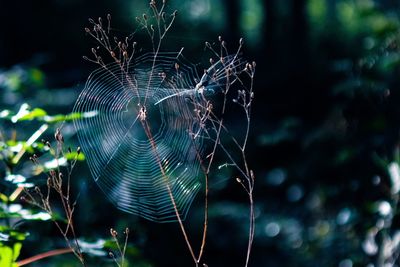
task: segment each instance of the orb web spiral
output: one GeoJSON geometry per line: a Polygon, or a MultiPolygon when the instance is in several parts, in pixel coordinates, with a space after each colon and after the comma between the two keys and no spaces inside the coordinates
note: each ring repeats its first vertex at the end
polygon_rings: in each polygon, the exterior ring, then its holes
{"type": "Polygon", "coordinates": [[[185,218],[189,208],[201,185],[199,154],[203,148],[201,138],[194,139],[192,133],[200,131],[194,112],[194,108],[185,97],[171,97],[154,106],[154,104],[170,95],[180,91],[194,88],[199,79],[195,67],[184,59],[180,53],[148,53],[137,58],[128,65],[123,67],[119,64],[115,63],[101,67],[90,75],[84,89],[79,96],[74,107],[74,112],[95,112],[96,116],[74,120],[80,144],[86,156],[90,171],[95,181],[112,203],[119,209],[156,222],[177,221],[174,204],[181,217],[185,218]]]}

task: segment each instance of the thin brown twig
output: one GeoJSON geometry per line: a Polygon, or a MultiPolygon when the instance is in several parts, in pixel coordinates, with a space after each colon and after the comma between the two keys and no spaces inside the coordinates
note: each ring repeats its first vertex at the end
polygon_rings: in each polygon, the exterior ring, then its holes
{"type": "MultiPolygon", "coordinates": [[[[35,187],[35,196],[27,189],[25,193],[24,199],[29,203],[42,209],[50,215],[53,222],[60,232],[69,248],[79,260],[84,267],[85,263],[82,250],[81,250],[75,230],[73,219],[74,208],[71,204],[70,199],[70,184],[73,167],[76,166],[74,162],[66,168],[68,176],[67,184],[63,183],[64,178],[59,161],[60,156],[65,157],[63,150],[63,138],[60,129],[56,129],[55,137],[57,144],[55,150],[53,149],[48,141],[44,143],[50,148],[50,153],[55,158],[57,166],[55,170],[51,170],[47,173],[47,185],[46,194],[44,195],[39,187],[35,187]],[[60,224],[54,216],[51,197],[50,199],[51,190],[57,193],[59,201],[66,217],[66,224],[65,228],[60,224]],[[64,188],[68,187],[65,193],[64,188]]],[[[31,159],[35,165],[40,166],[39,159],[34,155],[31,159]]]]}
{"type": "Polygon", "coordinates": [[[72,253],[74,251],[70,248],[66,248],[62,249],[58,249],[45,252],[25,259],[17,262],[16,263],[18,266],[22,266],[33,263],[45,258],[50,257],[51,257],[68,253],[72,253]]]}
{"type": "MultiPolygon", "coordinates": [[[[212,111],[207,113],[209,114],[208,120],[212,125],[211,129],[215,132],[215,137],[211,136],[209,131],[204,131],[208,136],[208,138],[214,142],[214,146],[210,156],[209,167],[212,164],[216,150],[216,145],[218,145],[224,152],[231,162],[231,165],[235,166],[238,171],[245,177],[246,184],[243,183],[241,179],[237,178],[237,180],[244,189],[248,196],[249,202],[249,230],[245,266],[248,267],[254,236],[255,228],[254,197],[253,199],[254,179],[254,173],[249,168],[246,155],[246,148],[249,137],[250,127],[250,117],[252,100],[254,96],[253,89],[253,81],[255,70],[255,62],[251,64],[247,63],[244,72],[250,75],[250,87],[247,91],[243,90],[238,92],[239,94],[238,99],[234,102],[239,104],[243,108],[246,118],[246,128],[242,145],[237,141],[235,137],[231,136],[232,140],[239,150],[241,155],[244,171],[233,158],[225,147],[221,140],[221,129],[228,133],[229,133],[228,129],[224,126],[224,117],[228,92],[231,84],[237,80],[238,80],[243,87],[243,82],[235,77],[234,81],[231,83],[227,81],[225,90],[223,92],[223,102],[219,117],[212,111]]],[[[219,37],[221,48],[221,59],[224,53],[228,54],[226,47],[226,43],[219,37]]],[[[243,43],[243,39],[240,39],[239,44],[239,48],[235,56],[237,57],[243,43]]],[[[210,44],[206,42],[206,46],[215,54],[217,54],[210,44]]]]}
{"type": "MultiPolygon", "coordinates": [[[[152,67],[150,72],[143,103],[138,103],[138,107],[145,107],[150,89],[150,83],[154,74],[155,65],[161,46],[162,40],[165,38],[166,34],[170,29],[176,17],[176,11],[172,13],[171,18],[167,23],[164,12],[165,4],[164,0],[160,9],[158,9],[155,2],[151,0],[150,6],[153,13],[153,17],[156,22],[156,31],[151,23],[149,26],[149,19],[145,13],[142,18],[137,17],[137,20],[142,27],[148,34],[153,46],[153,50],[154,54],[153,58],[152,67]],[[155,32],[157,35],[157,42],[155,42],[155,32]],[[164,28],[161,27],[161,23],[164,23],[164,28]]],[[[207,211],[205,214],[205,219],[202,243],[198,258],[196,258],[190,241],[181,217],[175,200],[170,187],[167,176],[156,149],[156,145],[151,132],[147,120],[142,120],[142,125],[147,135],[153,150],[156,155],[161,172],[166,184],[168,194],[169,194],[181,231],[191,255],[196,265],[197,266],[205,247],[205,240],[207,225],[207,211]]],[[[108,44],[104,42],[105,38],[101,36],[108,34],[103,29],[101,23],[97,23],[92,20],[90,20],[94,26],[96,35],[86,27],[86,32],[100,44],[105,49],[112,55],[114,55],[113,49],[108,44]]],[[[131,61],[133,54],[127,57],[129,58],[126,65],[120,59],[113,57],[114,61],[118,63],[123,71],[128,70],[130,61],[131,61]]],[[[99,64],[104,67],[106,66],[101,63],[96,53],[94,53],[96,60],[88,60],[90,61],[99,64]]],[[[208,194],[208,183],[207,181],[206,190],[206,197],[208,194]]],[[[118,44],[119,51],[121,55],[121,46],[118,44]]],[[[206,202],[206,208],[208,208],[207,200],[206,202]]],[[[111,19],[108,16],[108,21],[111,19]]],[[[142,98],[138,97],[139,101],[142,98]]],[[[141,109],[137,111],[140,113],[141,109]]],[[[106,39],[109,40],[108,36],[106,39]]],[[[122,52],[127,52],[126,50],[122,52]]]]}
{"type": "MultiPolygon", "coordinates": [[[[196,257],[189,239],[170,186],[168,177],[156,149],[156,144],[153,138],[145,113],[149,90],[151,90],[150,85],[154,72],[157,57],[158,57],[162,41],[174,22],[176,15],[176,11],[171,15],[171,19],[167,22],[164,10],[166,1],[162,1],[162,7],[158,9],[155,1],[151,1],[150,5],[152,12],[152,17],[155,21],[156,27],[149,23],[149,18],[145,13],[142,18],[137,18],[138,23],[148,34],[151,41],[154,55],[145,95],[143,103],[139,100],[138,106],[141,110],[137,110],[138,114],[143,111],[144,113],[141,122],[156,158],[176,215],[182,233],[188,248],[196,266],[200,263],[206,243],[207,230],[208,226],[208,176],[216,154],[217,148],[220,147],[228,157],[231,162],[230,164],[236,167],[245,179],[246,184],[240,182],[249,197],[249,236],[245,267],[248,266],[254,236],[255,222],[253,193],[254,183],[254,175],[248,165],[245,151],[246,151],[250,128],[250,117],[253,94],[253,80],[254,72],[252,68],[247,65],[245,70],[251,77],[251,84],[249,90],[243,92],[241,105],[245,112],[247,123],[243,143],[239,143],[237,139],[231,136],[233,141],[239,149],[241,155],[243,167],[238,164],[230,154],[222,142],[221,137],[222,131],[229,132],[224,123],[224,115],[226,110],[228,93],[232,84],[237,81],[243,86],[245,86],[235,73],[232,80],[230,80],[229,66],[225,69],[227,77],[226,87],[223,91],[223,100],[222,109],[219,116],[216,116],[204,97],[202,99],[206,104],[201,103],[197,100],[193,99],[196,107],[204,113],[198,116],[199,124],[202,125],[209,121],[211,124],[216,137],[212,137],[208,132],[208,137],[213,143],[213,147],[211,153],[209,154],[207,167],[201,160],[200,162],[203,169],[205,180],[205,205],[203,229],[203,234],[200,248],[198,256],[196,257]]],[[[118,52],[117,57],[110,43],[108,35],[110,27],[110,16],[107,16],[108,20],[107,33],[103,28],[101,24],[101,20],[97,23],[91,20],[94,26],[94,31],[86,30],[90,36],[99,42],[102,47],[108,51],[114,61],[120,65],[121,69],[125,74],[122,79],[126,78],[138,95],[138,89],[130,79],[128,72],[129,66],[135,50],[135,41],[133,44],[133,49],[129,56],[127,39],[122,43],[116,41],[118,52]]],[[[228,55],[226,42],[219,36],[220,46],[220,53],[217,53],[210,44],[206,42],[206,46],[216,55],[222,60],[224,54],[228,55]]],[[[97,60],[86,59],[92,62],[96,63],[105,68],[112,73],[106,66],[94,50],[93,54],[97,60]]],[[[243,44],[242,38],[239,42],[239,47],[233,58],[239,57],[238,56],[243,44]]],[[[194,139],[198,137],[199,133],[192,134],[194,139]]],[[[200,130],[208,131],[203,125],[200,130]]]]}
{"type": "Polygon", "coordinates": [[[147,120],[141,120],[142,124],[152,148],[153,152],[155,155],[163,178],[167,189],[168,194],[170,198],[181,230],[190,253],[197,267],[198,265],[197,259],[195,255],[185,227],[182,220],[174,197],[171,188],[169,184],[168,177],[161,162],[161,159],[157,151],[157,147],[149,126],[147,120]]]}

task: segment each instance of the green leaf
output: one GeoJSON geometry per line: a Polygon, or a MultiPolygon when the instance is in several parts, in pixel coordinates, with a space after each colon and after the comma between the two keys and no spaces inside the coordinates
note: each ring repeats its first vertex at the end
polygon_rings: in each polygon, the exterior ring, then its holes
{"type": "Polygon", "coordinates": [[[26,103],[23,103],[17,113],[13,112],[9,110],[4,110],[0,111],[0,119],[4,119],[12,121],[14,123],[21,121],[27,121],[34,120],[43,121],[49,123],[55,123],[59,122],[70,121],[83,118],[88,118],[96,116],[98,112],[97,111],[85,112],[81,113],[77,112],[70,113],[65,115],[64,114],[48,115],[44,109],[38,108],[34,108],[32,111],[30,106],[26,103]]]}
{"type": "Polygon", "coordinates": [[[81,151],[79,154],[75,151],[72,151],[72,152],[65,154],[65,156],[67,160],[71,160],[84,161],[85,159],[85,157],[83,153],[81,151]]]}
{"type": "Polygon", "coordinates": [[[21,121],[32,120],[36,118],[42,118],[47,115],[46,111],[42,109],[38,108],[34,108],[33,110],[24,115],[19,118],[18,117],[18,121],[21,121]]]}
{"type": "Polygon", "coordinates": [[[4,246],[0,246],[0,266],[18,266],[12,262],[14,262],[13,257],[13,251],[10,247],[4,246]]]}
{"type": "Polygon", "coordinates": [[[61,114],[57,114],[59,115],[50,116],[46,116],[46,118],[44,120],[49,123],[63,122],[65,120],[66,116],[61,114]]]}
{"type": "Polygon", "coordinates": [[[8,202],[8,198],[5,194],[1,193],[0,194],[0,200],[5,203],[8,202]]]}
{"type": "Polygon", "coordinates": [[[92,117],[98,114],[96,113],[98,112],[87,112],[83,113],[75,112],[74,113],[70,113],[65,115],[64,114],[60,114],[52,115],[53,116],[47,115],[42,117],[38,117],[39,120],[42,120],[48,123],[54,123],[66,121],[70,121],[78,119],[92,117]]]}
{"type": "Polygon", "coordinates": [[[18,266],[15,262],[19,255],[22,247],[22,243],[18,242],[14,244],[12,248],[8,246],[0,245],[0,266],[7,266],[14,267],[18,267],[18,266]]]}
{"type": "Polygon", "coordinates": [[[14,123],[18,122],[19,121],[32,120],[36,118],[42,118],[47,115],[46,111],[42,110],[44,109],[36,108],[30,111],[30,107],[27,103],[23,103],[25,104],[22,104],[19,110],[15,115],[11,117],[11,121],[14,123]]]}
{"type": "Polygon", "coordinates": [[[18,242],[14,244],[13,251],[13,261],[15,262],[19,255],[22,247],[22,243],[20,242],[18,242]]]}
{"type": "MultiPolygon", "coordinates": [[[[28,233],[18,231],[9,227],[5,225],[0,225],[0,233],[2,233],[3,237],[5,237],[5,241],[21,241],[25,240],[25,239],[28,234],[28,233]]],[[[4,238],[2,239],[4,240],[4,238]]],[[[1,242],[0,244],[1,246],[1,242]]]]}
{"type": "Polygon", "coordinates": [[[84,113],[73,112],[75,113],[71,113],[65,116],[65,119],[69,121],[74,119],[78,119],[84,117],[85,117],[84,113]]]}

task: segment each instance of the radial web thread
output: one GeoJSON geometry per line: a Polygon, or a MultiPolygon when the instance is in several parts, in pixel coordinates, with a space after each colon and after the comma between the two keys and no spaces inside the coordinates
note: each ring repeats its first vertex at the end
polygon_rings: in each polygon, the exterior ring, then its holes
{"type": "Polygon", "coordinates": [[[193,64],[186,61],[180,53],[146,53],[127,65],[115,63],[102,67],[91,74],[74,107],[74,112],[94,112],[96,116],[81,118],[74,121],[79,141],[86,156],[90,171],[95,181],[114,205],[122,210],[156,222],[168,222],[177,220],[174,203],[181,219],[185,218],[192,202],[201,187],[200,161],[202,149],[201,129],[194,103],[199,104],[206,94],[221,91],[235,82],[246,64],[236,55],[229,55],[221,58],[206,70],[200,79],[193,64]]]}
{"type": "Polygon", "coordinates": [[[199,154],[203,148],[201,138],[193,139],[193,133],[199,131],[199,126],[194,113],[194,108],[185,97],[170,97],[156,105],[153,105],[159,101],[182,90],[193,89],[199,80],[195,67],[189,63],[178,53],[148,53],[135,59],[128,67],[122,68],[120,64],[115,63],[102,67],[91,74],[74,107],[74,112],[95,112],[96,116],[75,120],[74,124],[78,133],[78,138],[93,178],[105,194],[116,207],[122,210],[156,222],[168,222],[177,220],[171,194],[181,217],[184,219],[193,200],[201,186],[199,154]],[[143,126],[143,113],[149,126],[151,139],[143,126]]]}

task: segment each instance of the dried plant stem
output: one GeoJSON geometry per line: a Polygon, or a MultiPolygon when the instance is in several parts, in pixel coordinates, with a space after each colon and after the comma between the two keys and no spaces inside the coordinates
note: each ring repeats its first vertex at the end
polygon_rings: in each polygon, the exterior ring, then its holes
{"type": "Polygon", "coordinates": [[[122,258],[121,263],[122,267],[124,266],[125,257],[127,245],[128,243],[129,230],[130,229],[126,228],[124,234],[125,232],[125,239],[123,249],[121,254],[122,258]]]}
{"type": "MultiPolygon", "coordinates": [[[[139,95],[138,85],[136,80],[128,75],[129,66],[135,52],[136,42],[133,42],[133,48],[129,49],[128,37],[121,41],[114,37],[115,44],[113,45],[109,36],[111,15],[107,16],[107,29],[103,28],[100,17],[98,22],[90,19],[93,29],[86,28],[85,31],[103,47],[120,67],[123,74],[122,78],[116,77],[112,71],[108,69],[101,57],[97,55],[98,48],[91,49],[95,59],[84,58],[89,61],[98,64],[107,70],[124,86],[125,82],[120,79],[126,79],[139,100],[137,104],[139,108],[137,117],[140,121],[153,151],[178,222],[185,241],[195,265],[199,266],[206,246],[208,223],[208,211],[209,205],[208,201],[209,187],[208,178],[213,165],[217,149],[221,148],[230,162],[228,166],[234,166],[238,171],[243,179],[236,178],[248,195],[249,207],[249,234],[245,266],[248,266],[254,237],[255,221],[253,192],[254,184],[254,175],[248,165],[246,157],[246,150],[250,129],[250,114],[253,95],[253,80],[255,64],[246,64],[246,68],[237,71],[235,64],[225,64],[223,69],[227,78],[226,86],[223,91],[223,104],[218,116],[212,111],[212,105],[204,98],[200,99],[193,97],[193,101],[200,129],[197,133],[192,133],[193,140],[204,132],[205,138],[213,142],[211,153],[203,160],[198,150],[197,154],[204,176],[205,184],[203,232],[199,252],[196,256],[181,217],[171,186],[170,181],[157,150],[157,145],[154,139],[147,119],[146,108],[153,79],[161,46],[176,17],[176,10],[169,16],[164,12],[166,0],[163,0],[160,9],[154,0],[150,3],[151,15],[144,14],[136,19],[139,25],[148,35],[152,44],[153,56],[152,64],[144,96],[139,95]],[[227,107],[228,93],[235,82],[239,82],[244,90],[238,91],[239,96],[236,102],[243,108],[247,121],[243,141],[239,141],[231,135],[225,125],[224,117],[227,107]],[[233,157],[221,140],[221,135],[226,133],[229,135],[239,152],[240,160],[233,157]],[[238,76],[241,72],[249,74],[251,81],[250,88],[247,88],[238,76]],[[211,123],[210,128],[204,126],[211,123]]],[[[215,50],[210,43],[206,42],[206,47],[222,61],[228,53],[226,42],[219,36],[220,51],[215,50]]],[[[240,39],[237,51],[233,56],[233,62],[238,59],[243,45],[243,39],[240,39]]],[[[179,72],[179,65],[175,65],[176,71],[179,72]]]]}
{"type": "Polygon", "coordinates": [[[162,165],[160,157],[157,151],[157,147],[149,126],[147,120],[141,120],[143,128],[144,128],[146,134],[155,155],[163,178],[167,189],[167,191],[171,200],[174,210],[176,216],[182,233],[190,253],[197,267],[198,265],[198,261],[196,257],[190,241],[184,225],[182,220],[176,203],[175,198],[173,195],[171,187],[169,183],[168,177],[162,165]]]}
{"type": "Polygon", "coordinates": [[[247,267],[249,263],[252,246],[254,238],[255,228],[255,220],[254,205],[253,194],[252,190],[253,190],[252,188],[249,194],[248,193],[249,199],[249,227],[248,242],[246,258],[246,262],[245,266],[247,267]]]}
{"type": "MultiPolygon", "coordinates": [[[[138,104],[141,108],[138,117],[142,123],[143,128],[154,152],[163,178],[179,225],[190,253],[196,266],[198,266],[204,251],[206,243],[206,238],[208,222],[208,170],[205,174],[206,185],[205,192],[205,207],[203,229],[203,235],[200,250],[198,256],[196,257],[180,214],[165,170],[162,165],[160,157],[157,152],[156,145],[146,118],[146,113],[145,109],[151,88],[150,84],[154,75],[154,71],[157,57],[158,57],[162,42],[173,23],[176,17],[177,12],[175,10],[168,18],[164,10],[166,1],[162,1],[162,6],[158,8],[155,1],[150,1],[150,7],[152,11],[152,17],[155,21],[155,27],[149,21],[149,17],[145,14],[141,17],[136,18],[139,24],[147,33],[151,41],[154,55],[154,57],[149,75],[148,83],[143,102],[141,100],[138,104]]],[[[93,31],[87,28],[84,30],[102,46],[112,57],[115,62],[120,65],[121,69],[125,76],[140,100],[137,86],[131,79],[128,74],[129,63],[133,56],[134,50],[129,53],[128,48],[127,37],[124,43],[118,42],[116,38],[117,47],[114,49],[109,42],[110,38],[108,37],[110,26],[110,15],[107,15],[108,23],[107,31],[103,29],[100,18],[98,23],[91,19],[89,21],[94,26],[93,31]]],[[[96,49],[92,48],[95,60],[84,57],[87,60],[95,63],[107,69],[107,67],[102,60],[97,54],[96,49]]]]}
{"type": "MultiPolygon", "coordinates": [[[[249,206],[249,226],[248,245],[246,257],[246,267],[248,266],[254,237],[255,229],[255,223],[254,202],[253,197],[254,181],[255,177],[253,172],[249,169],[246,156],[245,150],[247,145],[250,129],[250,125],[251,121],[250,114],[253,95],[253,84],[254,78],[253,80],[255,70],[253,69],[251,76],[251,81],[249,93],[249,98],[248,102],[244,101],[242,106],[246,115],[247,122],[246,126],[246,131],[242,147],[241,148],[242,153],[242,157],[246,172],[246,179],[248,183],[247,188],[248,188],[249,206]]],[[[255,69],[255,63],[254,67],[255,69]]]]}
{"type": "Polygon", "coordinates": [[[125,265],[125,256],[127,245],[129,233],[129,228],[126,228],[124,232],[125,237],[124,240],[123,246],[122,249],[118,239],[118,232],[112,228],[111,227],[110,232],[114,242],[116,245],[121,258],[120,264],[116,258],[114,254],[115,253],[109,252],[109,257],[110,255],[113,259],[116,265],[120,267],[124,267],[125,265]]]}
{"type": "Polygon", "coordinates": [[[16,264],[19,266],[23,266],[40,260],[49,257],[51,257],[68,253],[72,253],[74,251],[70,248],[65,248],[63,249],[58,249],[45,252],[31,257],[17,262],[16,264]]]}
{"type": "MultiPolygon", "coordinates": [[[[199,102],[197,104],[199,110],[202,110],[206,117],[205,121],[209,122],[211,127],[205,130],[206,138],[213,142],[214,146],[209,156],[209,160],[208,171],[209,171],[215,155],[217,147],[221,148],[224,153],[230,161],[229,166],[234,166],[244,179],[236,178],[237,182],[241,185],[248,196],[249,208],[249,217],[248,240],[245,265],[247,267],[249,263],[252,246],[254,238],[255,228],[254,195],[253,197],[254,181],[254,173],[249,167],[246,155],[246,149],[250,131],[250,117],[252,100],[254,96],[253,89],[253,80],[255,72],[255,62],[251,64],[247,63],[243,72],[248,74],[250,78],[250,86],[246,89],[243,82],[236,74],[230,82],[229,65],[226,69],[228,79],[226,83],[226,87],[223,93],[223,103],[218,115],[209,108],[209,103],[199,102]],[[224,117],[226,109],[228,93],[231,87],[234,82],[239,82],[244,89],[238,91],[238,97],[232,101],[242,107],[246,118],[246,127],[242,142],[240,142],[233,136],[229,132],[224,123],[224,117]],[[222,130],[229,135],[233,143],[240,152],[241,160],[235,160],[223,143],[221,139],[221,132],[222,130]]],[[[221,52],[216,52],[210,43],[206,42],[206,47],[210,49],[216,56],[223,58],[224,53],[228,54],[226,47],[226,43],[219,37],[221,52]]],[[[235,55],[237,57],[243,44],[243,38],[239,42],[239,47],[235,55]]]]}
{"type": "Polygon", "coordinates": [[[197,259],[197,263],[200,263],[205,248],[207,235],[208,223],[208,196],[209,190],[208,179],[208,175],[209,174],[205,173],[205,186],[204,209],[204,216],[203,229],[202,240],[199,253],[197,259]]]}
{"type": "MultiPolygon", "coordinates": [[[[67,178],[65,183],[63,173],[60,167],[59,160],[60,156],[65,156],[63,150],[63,138],[60,129],[56,129],[55,138],[57,142],[56,149],[51,148],[50,142],[44,141],[45,144],[50,148],[50,152],[53,156],[57,164],[56,169],[50,170],[47,174],[47,189],[44,194],[39,187],[35,187],[34,194],[26,189],[24,198],[27,202],[44,210],[50,215],[53,222],[59,230],[70,250],[79,260],[83,267],[85,263],[82,250],[79,244],[74,225],[73,216],[75,203],[71,204],[70,197],[70,184],[72,172],[78,158],[74,159],[67,168],[67,178]],[[59,203],[62,207],[66,220],[66,224],[64,228],[54,217],[53,207],[55,200],[51,199],[50,196],[51,192],[54,192],[58,195],[59,203]]],[[[40,162],[36,155],[30,158],[35,165],[40,166],[40,162]]],[[[80,150],[78,147],[77,154],[79,155],[80,150]]]]}
{"type": "MultiPolygon", "coordinates": [[[[205,188],[204,195],[205,193],[204,200],[204,217],[203,221],[202,238],[199,252],[196,261],[198,265],[200,263],[205,249],[207,237],[208,223],[208,205],[209,183],[209,174],[205,166],[204,161],[200,152],[196,146],[194,142],[193,143],[193,145],[196,150],[196,156],[200,163],[200,166],[202,170],[204,175],[205,188]]],[[[192,139],[193,142],[194,140],[196,135],[192,133],[193,138],[192,139]]]]}
{"type": "MultiPolygon", "coordinates": [[[[71,163],[70,169],[67,166],[67,184],[66,182],[67,191],[65,194],[63,190],[62,177],[60,183],[59,188],[55,188],[58,193],[65,213],[67,218],[67,222],[65,231],[62,231],[62,227],[59,227],[65,239],[68,240],[68,243],[73,250],[74,253],[81,262],[84,267],[85,263],[82,251],[77,238],[73,221],[73,217],[74,209],[71,205],[70,200],[70,183],[73,167],[75,166],[76,160],[71,163]],[[75,243],[75,249],[71,244],[68,239],[68,232],[70,231],[73,238],[73,242],[75,243]]],[[[63,138],[58,128],[56,132],[57,148],[55,153],[55,157],[57,162],[57,167],[59,175],[63,174],[62,173],[58,161],[60,155],[64,156],[63,147],[63,138]]]]}
{"type": "Polygon", "coordinates": [[[148,94],[150,90],[150,84],[152,80],[152,78],[154,74],[154,69],[156,62],[161,46],[163,40],[166,34],[172,25],[175,19],[176,15],[176,11],[172,14],[172,18],[170,22],[169,21],[168,26],[166,26],[166,22],[163,18],[164,27],[164,30],[161,29],[161,22],[163,11],[165,7],[165,1],[162,1],[162,5],[159,11],[154,1],[150,1],[150,6],[153,12],[153,15],[155,18],[157,26],[158,39],[157,44],[157,48],[154,47],[154,29],[153,25],[150,25],[151,33],[148,28],[147,19],[144,18],[144,24],[147,31],[152,42],[153,46],[154,57],[146,91],[145,98],[143,105],[145,105],[148,98],[148,94]]]}

